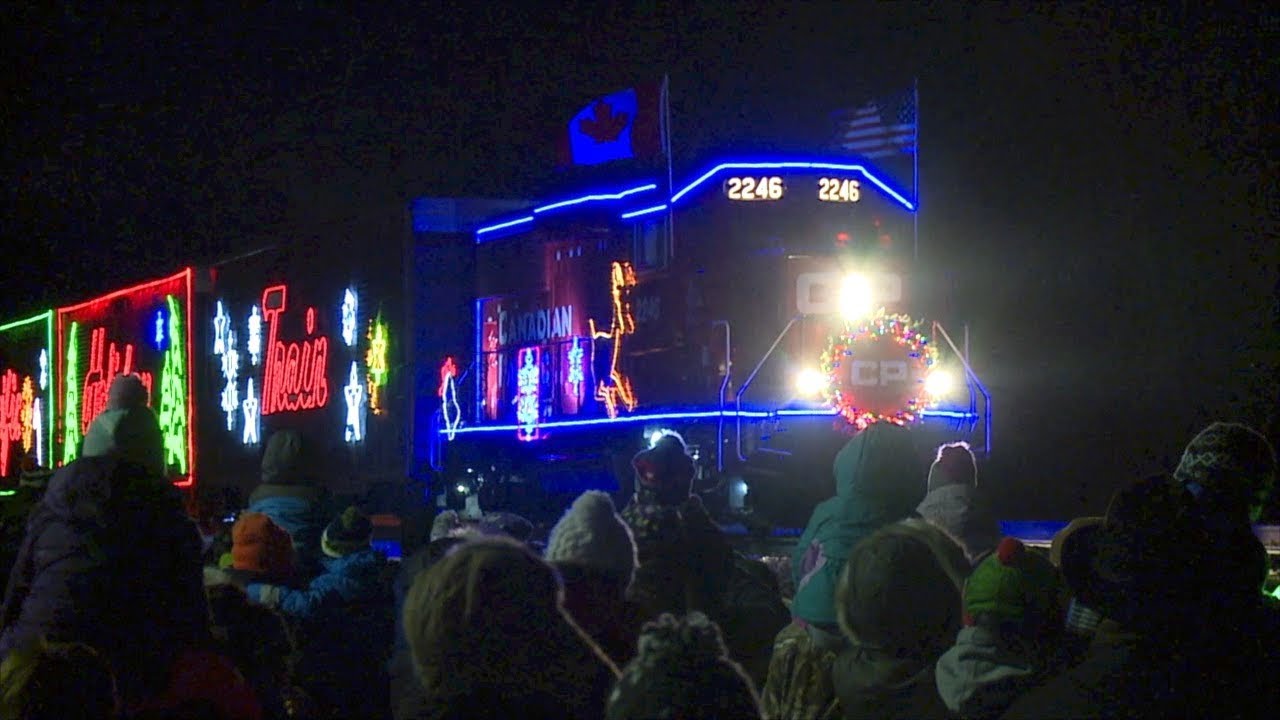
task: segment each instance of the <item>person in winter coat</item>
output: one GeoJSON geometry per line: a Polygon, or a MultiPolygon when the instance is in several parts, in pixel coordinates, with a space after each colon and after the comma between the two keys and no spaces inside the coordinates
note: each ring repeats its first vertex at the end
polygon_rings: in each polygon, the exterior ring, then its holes
{"type": "Polygon", "coordinates": [[[836,657],[831,668],[831,679],[843,717],[850,719],[877,718],[945,718],[948,714],[935,685],[934,666],[959,629],[962,611],[959,593],[947,568],[949,562],[917,528],[896,523],[877,531],[857,544],[842,569],[836,594],[838,620],[848,644],[836,657]]]}
{"type": "Polygon", "coordinates": [[[1124,487],[1113,497],[1097,542],[1094,570],[1102,590],[1098,596],[1104,617],[1086,656],[1074,667],[1018,698],[1005,714],[1006,718],[1123,718],[1211,717],[1218,718],[1270,717],[1279,702],[1275,648],[1259,638],[1230,611],[1207,604],[1210,593],[1236,570],[1214,545],[1192,495],[1167,476],[1154,476],[1124,487]]]}
{"type": "Polygon", "coordinates": [[[245,590],[252,601],[277,609],[298,626],[300,648],[296,679],[322,710],[339,717],[382,717],[389,713],[387,667],[393,640],[391,573],[385,557],[371,546],[373,527],[368,517],[354,507],[349,507],[322,531],[323,572],[303,588],[294,589],[278,585],[252,583],[245,590]]]}
{"type": "Polygon", "coordinates": [[[916,515],[915,510],[925,495],[924,475],[909,430],[891,423],[876,423],[855,435],[836,456],[834,463],[836,496],[817,505],[792,555],[792,570],[797,590],[792,606],[792,615],[800,621],[830,634],[838,634],[834,596],[845,561],[856,544],[882,527],[916,515]]]}
{"type": "Polygon", "coordinates": [[[1253,533],[1252,524],[1258,521],[1276,483],[1277,463],[1274,450],[1265,437],[1252,428],[1236,423],[1215,422],[1204,429],[1188,444],[1174,473],[1175,480],[1193,496],[1211,534],[1211,540],[1233,559],[1238,572],[1232,586],[1260,592],[1266,579],[1269,564],[1265,548],[1253,533]]]}
{"type": "Polygon", "coordinates": [[[731,655],[757,684],[764,681],[774,636],[789,622],[789,616],[777,583],[766,565],[734,551],[697,496],[691,494],[695,468],[681,437],[673,433],[662,436],[652,447],[637,454],[632,462],[637,477],[635,495],[621,514],[636,541],[639,564],[629,597],[639,607],[642,620],[651,620],[666,612],[680,617],[695,610],[705,613],[720,627],[731,655]]]}
{"type": "Polygon", "coordinates": [[[993,718],[1001,715],[1020,694],[1045,680],[1060,667],[1062,643],[1065,589],[1053,565],[1046,559],[1031,552],[1016,538],[1004,538],[997,547],[971,574],[964,588],[964,624],[953,646],[936,662],[937,691],[949,710],[962,718],[993,718]]]}
{"type": "Polygon", "coordinates": [[[959,542],[971,564],[993,549],[1001,538],[999,525],[978,492],[976,461],[967,443],[959,442],[942,445],[928,473],[927,494],[916,510],[921,516],[944,530],[959,542]]]}
{"type": "Polygon", "coordinates": [[[429,720],[451,717],[494,717],[515,698],[527,704],[528,715],[584,720],[603,718],[606,698],[618,672],[612,662],[571,620],[562,607],[563,588],[555,570],[525,546],[505,536],[470,539],[415,579],[405,603],[404,624],[427,703],[418,717],[429,720]]]}
{"type": "Polygon", "coordinates": [[[162,691],[173,663],[184,650],[209,642],[208,609],[203,593],[200,538],[193,522],[186,516],[180,495],[166,479],[162,438],[157,418],[146,405],[146,392],[137,376],[119,376],[110,386],[107,409],[93,420],[83,442],[81,457],[58,470],[30,517],[0,612],[0,656],[43,638],[51,642],[84,642],[103,654],[115,669],[125,707],[131,707],[162,691]]]}
{"type": "Polygon", "coordinates": [[[637,563],[635,544],[629,528],[617,514],[608,493],[589,491],[579,496],[550,533],[544,556],[560,573],[565,586],[564,607],[580,628],[592,638],[617,665],[624,665],[635,653],[636,638],[640,629],[639,610],[625,599],[633,579],[637,563]]]}
{"type": "Polygon", "coordinates": [[[292,540],[288,533],[263,513],[248,512],[241,515],[236,521],[232,529],[232,548],[229,554],[230,566],[226,568],[205,567],[204,577],[206,586],[227,583],[243,587],[253,583],[259,583],[289,586],[297,581],[299,572],[296,562],[292,540]]]}
{"type": "Polygon", "coordinates": [[[315,452],[301,432],[290,429],[275,431],[268,439],[261,466],[261,482],[250,495],[248,511],[265,513],[278,525],[286,530],[293,540],[299,564],[305,574],[317,573],[321,555],[319,544],[322,533],[331,516],[329,494],[318,481],[315,452]]]}
{"type": "Polygon", "coordinates": [[[758,695],[742,668],[729,658],[718,628],[710,619],[700,613],[692,613],[681,620],[667,614],[643,627],[638,640],[639,654],[623,668],[621,676],[609,698],[606,716],[609,720],[647,720],[653,718],[701,718],[707,720],[747,720],[762,717],[758,695]]]}

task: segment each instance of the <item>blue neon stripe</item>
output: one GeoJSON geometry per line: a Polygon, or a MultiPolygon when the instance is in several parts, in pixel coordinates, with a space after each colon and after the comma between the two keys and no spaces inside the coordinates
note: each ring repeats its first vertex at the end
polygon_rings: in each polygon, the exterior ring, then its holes
{"type": "Polygon", "coordinates": [[[532,223],[534,220],[533,216],[527,216],[521,218],[477,229],[476,232],[477,237],[484,234],[512,227],[528,223],[532,223]]]}
{"type": "MultiPolygon", "coordinates": [[[[833,417],[837,414],[835,410],[815,409],[784,409],[775,411],[745,411],[723,410],[673,412],[599,418],[559,421],[540,424],[539,429],[571,428],[613,424],[625,424],[650,421],[689,420],[720,418],[764,419],[783,416],[798,417],[833,417]]],[[[515,432],[522,426],[510,424],[506,425],[476,426],[455,429],[455,434],[502,432],[515,432]]],[[[978,418],[977,413],[941,410],[926,410],[920,414],[925,417],[939,417],[974,420],[978,418]]]]}
{"type": "Polygon", "coordinates": [[[757,162],[723,163],[714,167],[673,195],[669,203],[673,205],[701,185],[725,170],[776,170],[789,169],[812,170],[826,170],[858,173],[908,210],[914,212],[916,208],[915,204],[869,171],[862,164],[854,164],[819,162],[783,161],[779,162],[757,162]]]}
{"type": "Polygon", "coordinates": [[[536,208],[532,211],[535,215],[588,202],[615,200],[621,199],[639,193],[654,190],[658,187],[654,182],[613,193],[590,194],[579,197],[553,203],[536,208]]]}
{"type": "Polygon", "coordinates": [[[663,211],[669,208],[667,204],[660,205],[624,213],[620,215],[620,218],[625,220],[663,211]]]}

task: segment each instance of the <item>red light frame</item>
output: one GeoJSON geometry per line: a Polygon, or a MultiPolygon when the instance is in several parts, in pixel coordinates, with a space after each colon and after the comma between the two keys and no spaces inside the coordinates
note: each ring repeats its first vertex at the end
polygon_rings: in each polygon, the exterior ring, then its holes
{"type": "MultiPolygon", "coordinates": [[[[58,400],[65,398],[66,384],[65,359],[65,315],[91,307],[104,304],[116,299],[177,281],[183,282],[185,289],[185,312],[184,325],[187,370],[186,375],[186,394],[188,399],[186,408],[187,436],[189,460],[187,477],[173,481],[175,487],[186,489],[194,487],[196,478],[197,458],[195,439],[196,414],[194,410],[195,396],[192,385],[193,367],[193,350],[194,270],[190,266],[175,274],[162,278],[143,282],[73,305],[57,308],[57,340],[55,376],[58,400]]],[[[66,412],[59,401],[59,412],[66,412]]]]}

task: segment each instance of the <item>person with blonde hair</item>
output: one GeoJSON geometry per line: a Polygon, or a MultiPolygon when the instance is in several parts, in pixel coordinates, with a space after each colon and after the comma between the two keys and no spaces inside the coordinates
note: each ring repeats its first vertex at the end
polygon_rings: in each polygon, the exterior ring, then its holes
{"type": "Polygon", "coordinates": [[[556,571],[524,545],[504,537],[481,537],[464,543],[414,580],[404,606],[404,624],[414,663],[426,697],[425,718],[512,717],[604,718],[606,696],[619,673],[611,661],[574,623],[563,609],[563,585],[556,571]]]}

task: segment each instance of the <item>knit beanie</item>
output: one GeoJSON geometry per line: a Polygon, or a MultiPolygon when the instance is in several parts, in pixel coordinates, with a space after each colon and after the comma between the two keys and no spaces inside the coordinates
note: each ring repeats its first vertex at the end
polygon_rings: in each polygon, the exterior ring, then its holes
{"type": "Polygon", "coordinates": [[[349,506],[325,528],[322,538],[321,547],[324,554],[331,558],[336,558],[367,549],[372,545],[373,526],[369,518],[355,506],[349,506]]]}
{"type": "Polygon", "coordinates": [[[936,458],[928,472],[928,490],[931,491],[947,485],[960,485],[977,487],[977,471],[975,458],[968,444],[964,442],[943,444],[938,449],[936,458]]]}
{"type": "Polygon", "coordinates": [[[981,616],[986,616],[1005,622],[1024,624],[1030,629],[1042,629],[1050,626],[1057,627],[1063,622],[1065,607],[1062,583],[1055,568],[1047,559],[1028,550],[1023,543],[1015,538],[1005,537],[994,551],[976,567],[966,583],[964,594],[965,623],[970,626],[981,616]]]}
{"type": "Polygon", "coordinates": [[[283,578],[293,575],[296,567],[292,540],[289,534],[264,513],[246,512],[238,518],[232,529],[231,566],[236,569],[252,572],[276,578],[283,578]]]}
{"type": "Polygon", "coordinates": [[[636,474],[636,498],[638,503],[674,506],[681,504],[692,493],[692,483],[695,473],[695,467],[682,438],[676,433],[666,433],[651,447],[637,454],[633,459],[632,464],[636,474]]]}
{"type": "Polygon", "coordinates": [[[1277,463],[1274,449],[1263,435],[1248,426],[1236,423],[1214,422],[1199,433],[1186,447],[1174,476],[1201,505],[1208,505],[1213,512],[1255,521],[1274,486],[1277,472],[1277,463]]]}
{"type": "Polygon", "coordinates": [[[93,419],[83,440],[81,455],[85,457],[97,457],[114,456],[143,466],[155,477],[164,477],[165,471],[163,436],[156,416],[147,405],[146,390],[138,376],[130,374],[116,377],[110,385],[107,409],[93,419]]]}
{"type": "Polygon", "coordinates": [[[301,433],[293,429],[283,429],[275,432],[268,438],[261,465],[261,482],[265,484],[278,484],[285,485],[308,484],[312,481],[312,466],[308,448],[301,433]]]}
{"type": "Polygon", "coordinates": [[[608,701],[606,712],[607,720],[635,720],[655,718],[704,718],[708,720],[760,718],[762,714],[758,695],[750,680],[739,666],[729,658],[719,628],[703,614],[695,612],[681,620],[665,613],[655,621],[645,625],[639,636],[637,656],[626,665],[608,701]]]}
{"type": "Polygon", "coordinates": [[[854,546],[839,580],[835,597],[838,621],[844,633],[859,644],[876,647],[892,654],[911,656],[938,655],[953,642],[960,625],[960,594],[943,566],[938,554],[916,531],[890,524],[854,546]]]}
{"type": "Polygon", "coordinates": [[[578,497],[551,531],[544,556],[547,561],[556,564],[576,564],[600,571],[618,579],[626,586],[630,586],[637,564],[636,545],[630,530],[617,513],[609,494],[599,491],[587,491],[578,497]]]}

